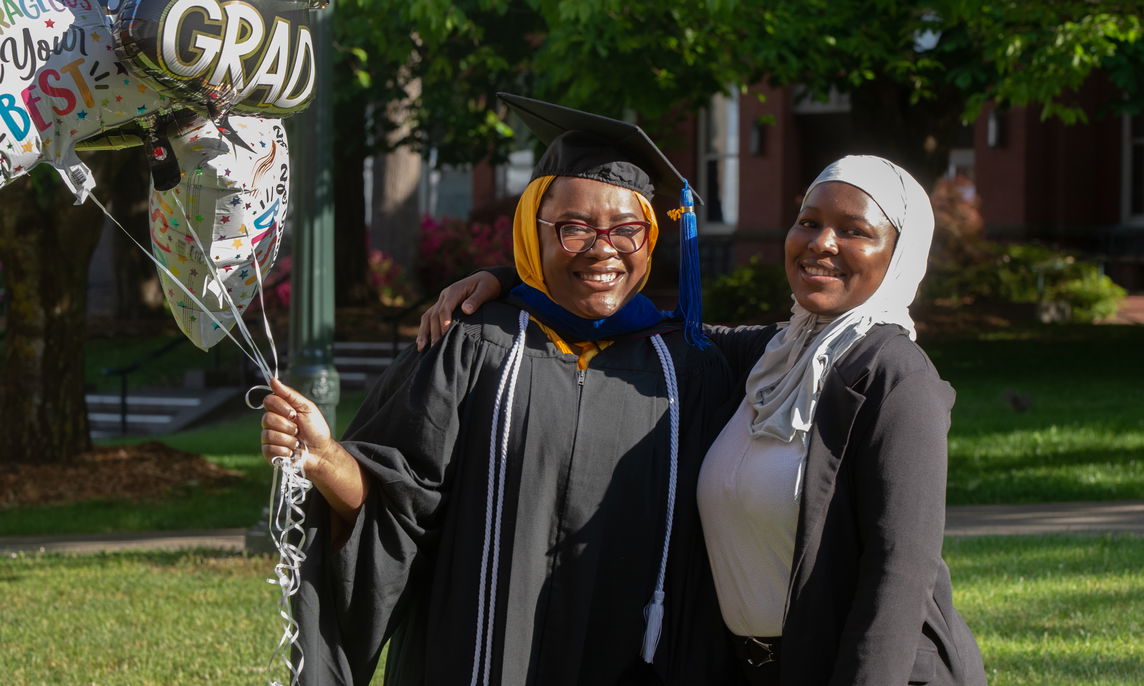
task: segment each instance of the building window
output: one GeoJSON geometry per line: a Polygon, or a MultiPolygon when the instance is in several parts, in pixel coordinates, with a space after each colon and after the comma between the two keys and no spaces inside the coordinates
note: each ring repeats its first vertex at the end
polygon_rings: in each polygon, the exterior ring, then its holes
{"type": "Polygon", "coordinates": [[[701,113],[699,124],[699,148],[700,162],[698,190],[705,204],[699,209],[701,231],[708,233],[720,233],[733,231],[738,221],[739,197],[739,93],[733,88],[730,96],[715,95],[708,109],[701,113]]]}
{"type": "Polygon", "coordinates": [[[851,112],[851,107],[849,94],[838,91],[832,87],[825,96],[814,96],[804,85],[796,85],[794,89],[794,103],[792,109],[795,114],[841,114],[851,112]]]}
{"type": "Polygon", "coordinates": [[[1125,137],[1123,174],[1124,182],[1123,202],[1124,218],[1127,223],[1144,224],[1144,113],[1124,117],[1124,131],[1125,137]]]}
{"type": "Polygon", "coordinates": [[[534,164],[534,151],[530,148],[512,151],[508,155],[507,162],[497,167],[497,198],[505,198],[517,196],[523,193],[530,180],[534,164]]]}
{"type": "Polygon", "coordinates": [[[425,162],[422,166],[422,178],[419,187],[419,207],[422,214],[428,214],[436,218],[468,216],[473,204],[472,189],[472,170],[471,165],[456,166],[452,165],[437,166],[437,148],[431,148],[425,162]]]}

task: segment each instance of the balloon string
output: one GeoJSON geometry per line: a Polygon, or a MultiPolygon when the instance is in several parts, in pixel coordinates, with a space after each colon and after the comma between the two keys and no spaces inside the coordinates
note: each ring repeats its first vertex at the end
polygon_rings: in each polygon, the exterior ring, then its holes
{"type": "Polygon", "coordinates": [[[207,307],[202,301],[171,273],[169,269],[133,236],[107,209],[92,192],[88,197],[100,208],[112,223],[120,229],[156,266],[163,273],[168,276],[171,282],[175,285],[198,307],[207,315],[209,319],[223,330],[226,336],[231,339],[243,354],[262,371],[264,376],[269,376],[264,362],[260,364],[259,359],[249,351],[231,334],[229,330],[207,307]]]}
{"type": "MultiPolygon", "coordinates": [[[[264,378],[265,383],[269,384],[270,378],[277,378],[277,358],[275,350],[275,367],[272,371],[254,340],[242,317],[242,314],[230,293],[225,287],[219,273],[218,268],[214,264],[209,252],[204,247],[196,231],[188,230],[195,244],[204,257],[204,263],[219,291],[218,295],[220,302],[228,307],[234,319],[235,325],[256,357],[255,363],[264,378]]],[[[170,198],[185,218],[189,216],[177,195],[170,198]]],[[[273,337],[270,331],[264,307],[261,314],[266,323],[266,332],[273,348],[273,337]]],[[[255,271],[258,275],[258,264],[255,258],[255,271]]],[[[251,243],[252,258],[255,250],[251,243]]],[[[206,309],[201,303],[196,302],[202,309],[206,309]]],[[[260,293],[261,287],[261,278],[258,282],[260,293]]]]}
{"type": "Polygon", "coordinates": [[[270,346],[273,362],[274,378],[278,378],[278,357],[274,337],[272,333],[268,316],[266,314],[266,309],[264,295],[264,286],[261,274],[261,266],[258,261],[257,252],[252,242],[251,247],[252,251],[251,255],[255,268],[255,274],[257,285],[256,293],[259,299],[260,311],[265,334],[270,346]]]}
{"type": "MultiPolygon", "coordinates": [[[[306,557],[302,550],[305,544],[303,503],[313,483],[305,477],[303,466],[308,450],[303,443],[299,447],[290,458],[275,458],[272,462],[275,467],[270,498],[269,534],[279,554],[279,561],[274,568],[276,578],[267,581],[279,586],[278,614],[282,622],[282,633],[269,661],[271,665],[281,661],[290,673],[290,685],[297,686],[304,663],[304,653],[299,641],[299,625],[293,616],[291,600],[300,587],[301,565],[306,557]],[[297,653],[297,662],[290,659],[290,648],[297,653]]],[[[245,340],[258,355],[257,364],[267,383],[278,376],[278,359],[274,339],[266,313],[260,267],[253,242],[250,247],[257,285],[256,291],[260,300],[260,314],[267,339],[271,347],[274,362],[273,373],[258,347],[231,295],[222,285],[222,279],[195,231],[190,231],[196,245],[205,257],[204,261],[219,287],[220,297],[231,310],[237,327],[245,340]]],[[[189,216],[178,197],[172,199],[184,217],[189,216]]],[[[250,403],[248,390],[246,401],[248,406],[259,409],[250,403]]],[[[268,385],[250,388],[271,390],[268,385]]],[[[275,680],[270,682],[271,686],[283,686],[275,680]]]]}
{"type": "MultiPolygon", "coordinates": [[[[291,686],[297,686],[304,661],[303,649],[299,644],[299,626],[293,616],[290,598],[297,593],[300,583],[301,564],[306,559],[302,549],[305,543],[303,503],[312,484],[305,476],[302,464],[308,452],[304,444],[288,458],[275,458],[270,498],[270,535],[279,554],[279,560],[274,569],[276,578],[267,580],[279,586],[278,614],[282,621],[283,632],[270,659],[271,664],[281,660],[289,671],[291,686]],[[292,646],[298,655],[296,663],[290,659],[288,650],[292,646]],[[293,543],[289,540],[292,533],[296,534],[297,542],[293,543]]],[[[207,252],[203,251],[205,261],[229,305],[245,341],[252,349],[247,349],[197,296],[193,293],[159,260],[124,227],[92,193],[88,196],[117,227],[218,327],[259,370],[267,383],[278,376],[278,359],[262,296],[262,282],[258,262],[254,256],[264,329],[272,349],[274,368],[272,372],[247,329],[229,294],[225,291],[207,252]]],[[[253,409],[261,409],[250,402],[250,392],[257,389],[271,390],[267,384],[247,390],[246,404],[253,409]]],[[[190,231],[201,251],[202,247],[196,234],[190,231]]],[[[270,682],[271,686],[283,686],[276,680],[270,682]]]]}

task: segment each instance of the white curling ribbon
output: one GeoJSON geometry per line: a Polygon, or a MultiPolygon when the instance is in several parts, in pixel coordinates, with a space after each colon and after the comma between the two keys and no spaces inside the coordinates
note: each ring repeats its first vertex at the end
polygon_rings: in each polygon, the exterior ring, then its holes
{"type": "MultiPolygon", "coordinates": [[[[314,484],[304,476],[304,459],[310,454],[304,443],[288,458],[274,458],[275,472],[270,495],[272,511],[269,524],[271,537],[279,553],[280,561],[274,566],[275,578],[266,581],[279,586],[281,593],[278,612],[283,627],[282,634],[270,660],[272,664],[281,660],[289,672],[291,686],[297,686],[305,660],[299,645],[299,626],[293,615],[290,599],[300,588],[301,563],[307,558],[302,549],[305,544],[305,533],[303,527],[305,513],[302,507],[308,492],[314,484]],[[292,646],[298,653],[297,665],[289,658],[292,646]],[[297,542],[290,541],[292,535],[297,542]]],[[[283,686],[279,681],[271,681],[270,686],[283,686]]]]}

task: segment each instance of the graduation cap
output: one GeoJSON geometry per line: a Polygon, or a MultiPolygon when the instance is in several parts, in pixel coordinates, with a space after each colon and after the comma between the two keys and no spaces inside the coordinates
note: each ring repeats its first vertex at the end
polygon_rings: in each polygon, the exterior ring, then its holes
{"type": "Polygon", "coordinates": [[[641,128],[636,124],[517,95],[500,92],[497,97],[517,114],[526,126],[548,148],[534,167],[532,179],[550,175],[593,179],[639,192],[650,201],[656,189],[680,197],[680,208],[668,213],[680,222],[679,296],[675,315],[684,320],[685,336],[689,342],[701,348],[709,343],[701,329],[701,296],[696,221],[693,205],[702,202],[685,179],[641,128]]]}
{"type": "MultiPolygon", "coordinates": [[[[664,194],[678,195],[687,183],[680,173],[642,129],[636,124],[517,95],[502,92],[497,95],[522,121],[525,126],[548,148],[534,167],[533,178],[549,175],[589,178],[637,191],[650,200],[657,190],[664,194]]],[[[691,191],[694,201],[703,204],[698,195],[691,191]]]]}

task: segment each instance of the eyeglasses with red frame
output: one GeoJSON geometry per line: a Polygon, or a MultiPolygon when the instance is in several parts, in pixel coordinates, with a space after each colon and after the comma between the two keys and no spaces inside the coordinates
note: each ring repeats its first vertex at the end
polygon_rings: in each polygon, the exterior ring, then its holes
{"type": "Polygon", "coordinates": [[[618,253],[629,254],[638,251],[645,243],[651,224],[645,221],[631,221],[615,225],[607,229],[600,229],[579,221],[569,221],[551,222],[538,217],[536,221],[553,227],[564,250],[573,254],[585,253],[592,248],[598,238],[603,237],[618,253]]]}

